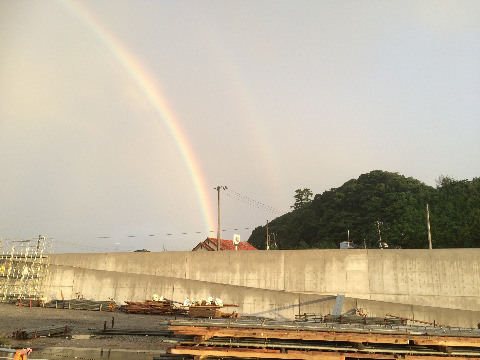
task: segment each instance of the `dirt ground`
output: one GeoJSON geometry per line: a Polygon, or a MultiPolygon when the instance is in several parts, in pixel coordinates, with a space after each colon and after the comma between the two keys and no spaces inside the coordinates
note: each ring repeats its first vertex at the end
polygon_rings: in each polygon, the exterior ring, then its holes
{"type": "Polygon", "coordinates": [[[155,350],[165,349],[171,345],[162,343],[164,337],[154,336],[106,335],[94,335],[94,331],[103,330],[105,322],[108,330],[112,328],[112,317],[114,321],[113,329],[146,330],[162,330],[167,328],[166,321],[172,319],[172,316],[129,314],[120,311],[106,312],[33,307],[22,307],[5,303],[0,303],[0,347],[14,348],[27,347],[35,348],[54,347],[116,349],[155,350]],[[20,340],[13,339],[13,335],[17,330],[28,329],[37,329],[52,326],[65,326],[73,327],[71,338],[55,337],[40,337],[36,339],[20,340]]]}

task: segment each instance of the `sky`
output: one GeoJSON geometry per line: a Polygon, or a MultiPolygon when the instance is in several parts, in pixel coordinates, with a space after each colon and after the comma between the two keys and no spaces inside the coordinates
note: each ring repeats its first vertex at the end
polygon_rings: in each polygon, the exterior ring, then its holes
{"type": "Polygon", "coordinates": [[[434,186],[441,175],[461,180],[480,177],[480,1],[395,1],[296,1],[274,0],[244,1],[172,1],[130,0],[60,1],[0,1],[0,238],[4,242],[45,236],[53,239],[54,253],[131,251],[144,248],[153,251],[188,251],[207,237],[217,237],[219,192],[221,238],[225,240],[238,233],[244,242],[253,229],[291,210],[296,189],[310,188],[317,195],[373,170],[392,171],[434,186]]]}

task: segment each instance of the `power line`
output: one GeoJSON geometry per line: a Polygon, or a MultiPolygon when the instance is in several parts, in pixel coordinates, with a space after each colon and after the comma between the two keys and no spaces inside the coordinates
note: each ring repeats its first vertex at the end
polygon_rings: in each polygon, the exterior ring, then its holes
{"type": "Polygon", "coordinates": [[[253,207],[275,214],[278,216],[284,215],[287,212],[279,210],[273,207],[256,200],[253,199],[245,195],[239,193],[229,188],[223,193],[228,196],[234,199],[242,202],[253,207]]]}
{"type": "MultiPolygon", "coordinates": [[[[100,239],[108,239],[131,238],[137,238],[158,237],[168,236],[169,237],[187,235],[195,235],[202,234],[206,233],[202,231],[195,231],[193,232],[186,232],[166,233],[158,234],[138,235],[140,234],[135,235],[129,234],[131,235],[125,235],[107,236],[101,235],[103,236],[98,236],[95,238],[100,239]]],[[[236,227],[238,228],[228,229],[221,229],[221,232],[233,231],[244,230],[249,230],[252,228],[248,227],[236,227]]],[[[210,230],[206,232],[208,233],[214,233],[217,231],[215,230],[210,230]]]]}
{"type": "Polygon", "coordinates": [[[112,250],[109,248],[101,247],[85,245],[82,245],[56,240],[55,239],[54,244],[61,244],[71,246],[82,249],[91,250],[112,250]]]}
{"type": "MultiPolygon", "coordinates": [[[[166,237],[185,236],[192,235],[197,236],[205,232],[201,231],[196,231],[192,232],[178,232],[174,233],[154,234],[150,234],[142,235],[138,234],[134,235],[132,234],[120,236],[108,236],[104,235],[95,237],[97,239],[101,239],[113,241],[121,240],[121,239],[125,240],[142,241],[148,238],[157,237],[166,237]]],[[[74,243],[55,240],[55,244],[67,245],[67,246],[85,250],[102,251],[111,251],[111,247],[105,247],[93,246],[82,244],[76,244],[74,243]]],[[[242,228],[239,227],[231,229],[222,229],[221,231],[222,233],[230,231],[246,230],[250,230],[252,228],[246,227],[242,228]]],[[[217,230],[210,230],[207,232],[213,235],[217,230]]],[[[129,246],[133,246],[136,243],[132,242],[129,246]]],[[[208,233],[206,236],[210,237],[208,233]]]]}
{"type": "MultiPolygon", "coordinates": [[[[193,235],[198,236],[198,234],[203,234],[207,233],[207,236],[212,235],[219,229],[215,230],[201,231],[182,231],[174,233],[163,233],[142,235],[129,233],[131,234],[120,236],[103,235],[95,237],[98,239],[109,239],[113,240],[126,239],[124,238],[131,239],[142,240],[151,237],[169,237],[193,235]]],[[[224,194],[235,200],[239,201],[243,203],[261,210],[269,212],[278,216],[284,215],[287,212],[279,210],[273,207],[249,197],[229,188],[224,187],[224,194]]],[[[110,248],[93,246],[75,244],[56,240],[56,243],[62,244],[82,249],[93,250],[111,250],[110,248]]],[[[221,232],[245,230],[251,230],[250,227],[238,227],[231,229],[220,229],[221,232]]]]}
{"type": "MultiPolygon", "coordinates": [[[[286,212],[277,209],[273,207],[242,194],[236,191],[226,187],[222,187],[224,194],[235,200],[242,202],[248,205],[259,209],[265,211],[272,213],[278,216],[284,215],[286,212]]],[[[96,237],[102,239],[117,239],[126,237],[129,238],[135,238],[139,239],[147,237],[161,237],[165,236],[169,237],[191,235],[205,234],[209,235],[213,235],[218,229],[217,230],[199,231],[182,231],[174,233],[170,233],[152,234],[145,235],[131,234],[123,236],[110,236],[106,235],[96,237]]],[[[220,229],[221,232],[245,230],[251,230],[250,227],[238,227],[231,229],[220,229]]]]}

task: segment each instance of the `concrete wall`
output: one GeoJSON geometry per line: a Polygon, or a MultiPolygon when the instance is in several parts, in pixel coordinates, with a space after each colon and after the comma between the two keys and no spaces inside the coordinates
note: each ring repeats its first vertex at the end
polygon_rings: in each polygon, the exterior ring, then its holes
{"type": "Polygon", "coordinates": [[[349,250],[265,251],[178,252],[143,253],[69,254],[51,255],[51,264],[82,267],[88,269],[166,277],[181,280],[194,280],[207,282],[212,286],[217,283],[259,289],[330,296],[340,294],[353,298],[425,306],[476,311],[480,311],[480,249],[399,250],[349,250]]]}
{"type": "MultiPolygon", "coordinates": [[[[219,284],[211,282],[141,274],[127,274],[113,271],[95,270],[69,266],[54,265],[49,268],[49,275],[44,285],[48,299],[60,299],[62,292],[66,299],[76,298],[78,293],[88,299],[105,300],[113,298],[119,303],[127,301],[143,301],[147,299],[152,299],[154,293],[182,303],[185,298],[196,299],[207,298],[211,296],[220,298],[226,303],[238,304],[239,308],[226,308],[222,311],[235,311],[243,315],[251,315],[288,320],[294,320],[296,314],[310,313],[319,314],[328,314],[332,312],[336,297],[321,295],[261,289],[232,285],[219,284]]],[[[428,306],[408,305],[352,298],[347,297],[344,302],[343,312],[354,312],[356,308],[361,308],[370,316],[383,316],[389,314],[447,325],[473,328],[480,320],[480,311],[471,311],[437,308],[428,306]]]]}

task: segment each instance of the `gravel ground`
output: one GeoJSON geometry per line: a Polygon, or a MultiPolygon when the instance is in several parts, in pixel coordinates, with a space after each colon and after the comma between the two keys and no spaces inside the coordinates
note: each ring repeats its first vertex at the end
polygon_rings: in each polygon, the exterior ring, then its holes
{"type": "Polygon", "coordinates": [[[31,307],[22,307],[0,302],[0,347],[18,348],[27,346],[32,348],[55,347],[95,348],[106,349],[162,350],[170,346],[162,343],[163,337],[155,336],[139,336],[117,335],[112,336],[100,335],[93,335],[94,331],[103,330],[105,321],[107,322],[107,330],[112,328],[112,317],[114,321],[114,329],[145,330],[159,330],[166,329],[165,321],[171,319],[173,316],[129,314],[120,311],[108,312],[31,307]],[[67,339],[60,337],[41,337],[36,339],[22,340],[16,340],[12,336],[17,330],[42,328],[52,326],[62,326],[64,325],[73,326],[72,337],[67,339]]]}

